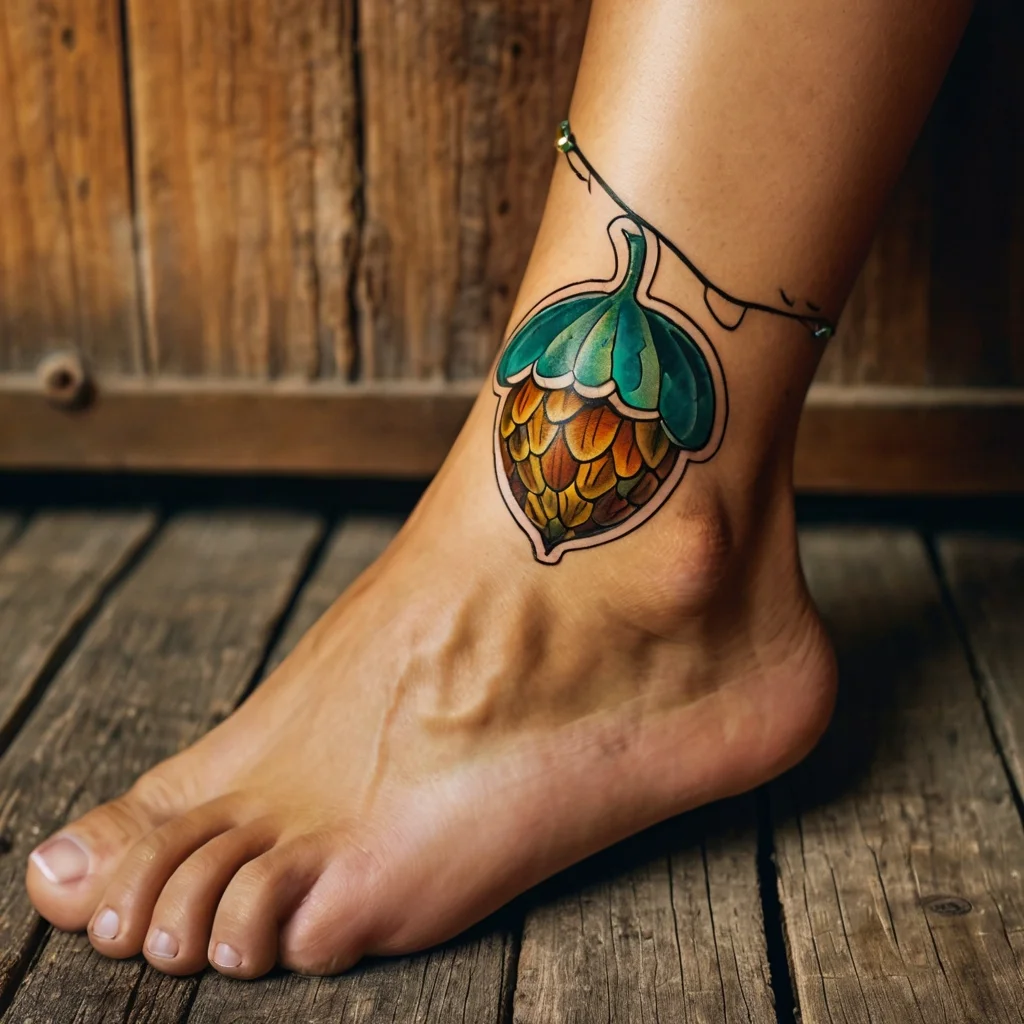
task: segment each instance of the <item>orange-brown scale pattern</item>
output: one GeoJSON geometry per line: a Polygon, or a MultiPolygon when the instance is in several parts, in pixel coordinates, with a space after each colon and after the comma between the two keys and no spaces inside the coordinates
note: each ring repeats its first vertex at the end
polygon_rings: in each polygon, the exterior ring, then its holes
{"type": "Polygon", "coordinates": [[[575,537],[597,535],[627,520],[653,498],[676,464],[681,449],[669,439],[659,420],[632,419],[622,415],[605,399],[584,399],[571,387],[547,391],[528,378],[513,387],[503,400],[499,425],[501,460],[515,500],[538,529],[548,550],[575,537]]]}

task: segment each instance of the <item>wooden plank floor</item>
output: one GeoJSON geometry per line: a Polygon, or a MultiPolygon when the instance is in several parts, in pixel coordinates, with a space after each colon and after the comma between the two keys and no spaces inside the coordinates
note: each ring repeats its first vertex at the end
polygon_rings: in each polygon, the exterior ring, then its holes
{"type": "Polygon", "coordinates": [[[192,979],[169,979],[137,959],[118,963],[97,956],[83,937],[51,932],[34,914],[21,885],[24,858],[41,836],[126,787],[142,769],[189,743],[233,708],[394,535],[399,522],[370,516],[329,523],[309,515],[277,513],[34,512],[0,515],[0,1021],[6,1022],[361,1022],[756,1024],[1024,1022],[1024,842],[1020,795],[1024,774],[1024,539],[974,534],[927,537],[913,531],[816,527],[801,536],[806,575],[838,645],[843,686],[835,722],[806,763],[757,792],[668,821],[544,884],[457,940],[419,955],[368,963],[336,979],[306,979],[279,972],[255,983],[234,983],[211,971],[192,979]]]}

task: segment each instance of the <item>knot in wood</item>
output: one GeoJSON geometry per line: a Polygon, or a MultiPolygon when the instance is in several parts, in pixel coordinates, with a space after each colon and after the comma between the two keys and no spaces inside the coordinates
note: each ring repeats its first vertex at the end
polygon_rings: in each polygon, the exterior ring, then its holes
{"type": "Polygon", "coordinates": [[[973,907],[970,901],[960,896],[945,894],[938,894],[923,898],[922,902],[925,909],[933,913],[943,916],[962,916],[972,911],[973,907]]]}
{"type": "Polygon", "coordinates": [[[86,366],[80,354],[72,350],[65,350],[52,353],[44,357],[38,365],[37,374],[43,394],[52,404],[65,408],[76,408],[87,404],[91,396],[90,380],[86,366]]]}

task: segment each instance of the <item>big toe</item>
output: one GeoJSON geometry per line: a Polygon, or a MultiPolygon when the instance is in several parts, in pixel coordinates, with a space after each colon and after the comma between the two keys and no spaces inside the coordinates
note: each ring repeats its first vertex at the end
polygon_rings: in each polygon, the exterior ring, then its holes
{"type": "Polygon", "coordinates": [[[42,916],[58,928],[77,932],[85,927],[111,877],[129,849],[173,813],[163,800],[147,793],[147,786],[137,786],[122,796],[93,810],[46,840],[30,854],[26,874],[26,884],[31,901],[42,916]]]}

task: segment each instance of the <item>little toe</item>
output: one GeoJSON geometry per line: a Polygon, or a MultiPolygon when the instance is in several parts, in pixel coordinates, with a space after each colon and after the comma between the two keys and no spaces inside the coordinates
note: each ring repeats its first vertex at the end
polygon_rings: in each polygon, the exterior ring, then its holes
{"type": "Polygon", "coordinates": [[[232,829],[217,836],[198,849],[179,865],[164,887],[154,908],[143,952],[150,964],[165,973],[180,975],[198,972],[207,967],[210,936],[215,913],[225,889],[240,868],[272,847],[275,837],[275,830],[268,823],[258,822],[251,825],[232,829]]]}
{"type": "Polygon", "coordinates": [[[320,873],[323,855],[321,842],[310,837],[284,842],[242,866],[230,881],[217,909],[208,948],[209,962],[222,973],[239,978],[255,978],[269,971],[277,962],[279,925],[301,902],[320,873]]]}
{"type": "Polygon", "coordinates": [[[235,825],[231,801],[222,800],[208,804],[159,826],[141,839],[127,852],[99,898],[88,929],[90,939],[94,947],[105,955],[118,958],[132,956],[140,952],[149,929],[154,907],[166,883],[182,863],[199,848],[235,825]]]}
{"type": "Polygon", "coordinates": [[[111,876],[132,846],[168,818],[168,811],[161,801],[150,796],[150,790],[144,786],[136,786],[119,798],[96,808],[46,840],[30,854],[26,872],[26,883],[31,901],[41,915],[58,928],[69,931],[82,930],[96,909],[97,903],[111,876]]]}
{"type": "MultiPolygon", "coordinates": [[[[378,935],[388,933],[397,926],[395,907],[385,905],[383,894],[388,887],[382,859],[369,853],[372,843],[335,842],[325,865],[293,913],[283,920],[279,936],[278,959],[282,966],[303,975],[324,976],[336,975],[349,969],[378,944],[378,935]]],[[[404,916],[400,907],[397,916],[404,916]]]]}

